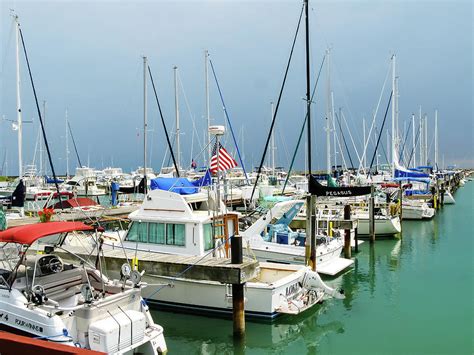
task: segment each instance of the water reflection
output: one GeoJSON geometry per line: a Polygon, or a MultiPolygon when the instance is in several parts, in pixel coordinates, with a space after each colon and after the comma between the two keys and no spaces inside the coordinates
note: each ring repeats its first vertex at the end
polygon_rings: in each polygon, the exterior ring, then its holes
{"type": "Polygon", "coordinates": [[[232,333],[232,321],[224,319],[212,319],[199,316],[176,314],[168,312],[152,311],[153,316],[165,329],[165,334],[170,352],[173,353],[178,347],[180,353],[197,354],[221,354],[268,353],[287,353],[288,348],[294,347],[312,354],[316,352],[320,339],[324,338],[329,333],[344,333],[343,323],[339,321],[322,322],[318,320],[325,311],[326,305],[322,304],[297,316],[283,316],[273,323],[251,322],[246,322],[246,335],[243,343],[233,340],[232,333]],[[183,352],[183,346],[187,350],[183,352]]]}

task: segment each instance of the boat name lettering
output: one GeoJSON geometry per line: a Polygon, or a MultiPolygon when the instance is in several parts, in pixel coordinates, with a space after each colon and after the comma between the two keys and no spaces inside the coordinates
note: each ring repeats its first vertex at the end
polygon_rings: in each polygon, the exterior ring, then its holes
{"type": "Polygon", "coordinates": [[[298,283],[295,283],[287,287],[286,288],[286,297],[287,297],[297,292],[299,288],[298,283]]]}
{"type": "Polygon", "coordinates": [[[342,191],[326,191],[326,196],[343,196],[352,195],[352,192],[349,190],[344,190],[342,191]]]}
{"type": "Polygon", "coordinates": [[[9,318],[8,313],[0,313],[0,320],[5,319],[3,320],[8,321],[9,318]]]}
{"type": "Polygon", "coordinates": [[[15,324],[28,329],[43,333],[43,327],[40,326],[20,319],[15,319],[15,324]]]}

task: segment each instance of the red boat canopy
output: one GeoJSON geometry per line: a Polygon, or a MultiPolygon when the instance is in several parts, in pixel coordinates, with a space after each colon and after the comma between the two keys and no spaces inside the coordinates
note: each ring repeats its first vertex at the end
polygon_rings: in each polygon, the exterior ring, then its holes
{"type": "Polygon", "coordinates": [[[0,242],[5,242],[16,243],[26,245],[30,245],[40,238],[51,235],[75,231],[87,231],[94,230],[94,227],[86,225],[81,222],[49,222],[45,223],[37,223],[37,224],[21,226],[8,229],[4,231],[0,232],[0,242]]]}

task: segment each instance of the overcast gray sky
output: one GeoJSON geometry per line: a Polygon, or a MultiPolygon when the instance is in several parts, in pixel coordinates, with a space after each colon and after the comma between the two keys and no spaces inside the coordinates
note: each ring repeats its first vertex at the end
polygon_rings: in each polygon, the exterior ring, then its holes
{"type": "MultiPolygon", "coordinates": [[[[10,8],[14,8],[20,19],[40,101],[47,100],[47,131],[58,172],[65,172],[65,113],[66,107],[82,160],[97,168],[114,165],[128,171],[142,164],[142,55],[148,56],[166,121],[171,131],[174,124],[173,66],[177,66],[184,91],[180,89],[182,160],[189,165],[193,141],[193,156],[203,165],[198,139],[203,145],[205,121],[204,49],[209,49],[233,126],[240,139],[247,167],[258,165],[270,122],[270,102],[277,99],[302,3],[298,1],[16,1],[2,0],[0,10],[1,69],[0,116],[15,120],[15,49],[10,8]]],[[[473,84],[473,6],[471,1],[310,1],[310,28],[312,75],[313,84],[326,48],[331,46],[332,82],[336,111],[341,106],[357,145],[361,150],[362,118],[368,119],[375,108],[389,65],[391,54],[396,53],[400,81],[399,98],[401,128],[420,107],[428,115],[431,144],[435,108],[439,111],[440,158],[445,157],[446,163],[474,166],[473,84]]],[[[287,167],[305,114],[304,31],[300,33],[277,121],[277,164],[287,167]]],[[[24,164],[33,161],[38,123],[31,87],[27,79],[26,64],[21,58],[23,118],[34,122],[24,124],[24,164]]],[[[326,102],[326,74],[321,76],[314,106],[314,167],[323,169],[325,165],[324,121],[326,102]]],[[[166,146],[156,105],[149,85],[150,155],[154,169],[160,169],[166,146]]],[[[7,149],[9,175],[17,172],[16,134],[7,120],[0,123],[0,165],[7,149]]],[[[214,81],[210,76],[211,112],[214,124],[224,124],[224,115],[214,81]]],[[[380,126],[389,93],[387,87],[377,121],[380,126]]],[[[303,146],[296,165],[304,168],[303,146]]],[[[235,150],[228,137],[225,145],[231,153],[235,150]]],[[[76,165],[75,157],[71,152],[71,167],[76,165]]]]}

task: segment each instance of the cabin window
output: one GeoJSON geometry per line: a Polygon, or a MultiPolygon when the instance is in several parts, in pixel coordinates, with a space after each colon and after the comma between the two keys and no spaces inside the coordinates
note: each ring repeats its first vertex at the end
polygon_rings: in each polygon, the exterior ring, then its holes
{"type": "MultiPolygon", "coordinates": [[[[206,251],[212,249],[214,246],[214,241],[212,229],[212,223],[208,223],[203,225],[204,243],[204,250],[206,251]]],[[[216,226],[215,229],[215,234],[216,238],[224,236],[224,231],[222,226],[216,226]]]]}
{"type": "Polygon", "coordinates": [[[184,246],[185,244],[185,225],[183,224],[167,224],[166,227],[166,243],[167,245],[171,245],[184,246]]]}
{"type": "Polygon", "coordinates": [[[147,229],[148,223],[133,222],[131,225],[126,238],[129,241],[138,242],[142,242],[147,243],[147,229]]]}
{"type": "Polygon", "coordinates": [[[149,223],[149,237],[148,239],[149,243],[158,244],[164,244],[165,242],[165,224],[161,223],[149,223]]]}
{"type": "Polygon", "coordinates": [[[209,223],[203,225],[204,243],[204,250],[207,251],[213,248],[214,245],[213,240],[212,229],[212,225],[209,223]]]}

